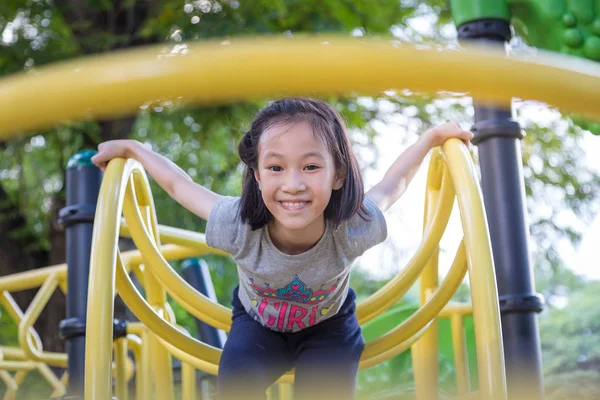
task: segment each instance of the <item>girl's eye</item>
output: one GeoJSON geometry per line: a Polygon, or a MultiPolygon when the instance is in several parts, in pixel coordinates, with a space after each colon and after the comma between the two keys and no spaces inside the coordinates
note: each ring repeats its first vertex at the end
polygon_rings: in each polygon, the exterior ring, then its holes
{"type": "Polygon", "coordinates": [[[319,167],[316,165],[309,165],[305,167],[306,170],[313,171],[318,169],[319,167]]]}
{"type": "Polygon", "coordinates": [[[282,171],[282,168],[279,166],[272,166],[268,167],[268,170],[276,172],[278,172],[282,171]]]}

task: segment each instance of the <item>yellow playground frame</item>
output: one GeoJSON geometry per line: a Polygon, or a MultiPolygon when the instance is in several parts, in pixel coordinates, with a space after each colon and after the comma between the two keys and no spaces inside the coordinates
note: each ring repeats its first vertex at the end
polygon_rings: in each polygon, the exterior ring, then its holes
{"type": "MultiPolygon", "coordinates": [[[[465,91],[490,102],[505,103],[514,95],[546,101],[592,117],[600,117],[600,83],[598,70],[583,62],[569,69],[557,67],[557,58],[543,56],[535,60],[510,60],[488,50],[451,51],[427,50],[370,40],[358,41],[332,37],[314,39],[217,42],[189,45],[182,54],[159,47],[68,62],[42,69],[37,74],[21,74],[0,81],[0,138],[70,119],[107,117],[133,112],[140,104],[168,99],[183,104],[209,104],[277,94],[326,94],[355,90],[365,93],[402,88],[424,91],[446,90],[465,91]],[[188,80],[194,74],[210,70],[212,79],[188,80]]],[[[231,310],[215,303],[194,289],[174,271],[167,261],[219,252],[206,246],[203,234],[158,225],[147,178],[139,163],[132,160],[112,159],[104,175],[96,210],[90,266],[85,375],[85,400],[108,400],[114,394],[121,400],[128,399],[128,381],[135,375],[137,400],[150,398],[152,392],[161,400],[173,399],[172,356],[182,360],[183,399],[195,399],[195,368],[216,375],[221,351],[193,338],[179,326],[167,301],[167,293],[197,318],[217,328],[228,330],[231,310]],[[128,324],[126,337],[113,340],[113,301],[117,292],[141,322],[128,324]],[[119,235],[132,237],[138,249],[121,254],[116,246],[119,235]],[[145,299],[132,283],[128,273],[135,274],[144,287],[145,299]],[[133,361],[127,357],[128,348],[134,355],[133,361]]],[[[438,395],[437,317],[451,316],[459,398],[506,399],[507,394],[498,300],[490,240],[478,178],[470,153],[460,141],[453,139],[433,151],[427,180],[423,242],[404,270],[373,295],[358,305],[357,314],[362,324],[391,308],[420,277],[421,306],[415,314],[391,331],[367,344],[359,368],[368,368],[412,348],[417,399],[429,399],[438,395]],[[448,276],[438,285],[438,246],[457,196],[464,234],[448,276]],[[479,392],[470,393],[462,317],[473,313],[478,364],[479,392]],[[448,302],[468,272],[471,285],[472,305],[453,305],[448,302]]],[[[0,278],[0,300],[19,327],[19,348],[0,348],[0,376],[8,388],[4,398],[12,400],[27,371],[38,368],[57,394],[64,393],[68,377],[57,378],[47,366],[66,366],[66,355],[46,352],[32,326],[55,289],[67,292],[65,264],[0,278]],[[23,313],[12,299],[10,292],[40,287],[29,308],[23,313]],[[7,371],[18,371],[14,377],[7,371]]],[[[288,398],[294,371],[281,378],[280,397],[288,398]]]]}

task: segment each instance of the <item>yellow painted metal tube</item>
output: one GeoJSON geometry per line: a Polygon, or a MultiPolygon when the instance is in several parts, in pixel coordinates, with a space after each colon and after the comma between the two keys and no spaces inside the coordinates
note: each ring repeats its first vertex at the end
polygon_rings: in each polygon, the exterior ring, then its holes
{"type": "Polygon", "coordinates": [[[129,396],[128,389],[128,385],[126,367],[128,361],[127,352],[127,338],[118,338],[114,344],[114,358],[116,366],[114,379],[115,381],[115,394],[119,400],[128,400],[129,396]]]}
{"type": "Polygon", "coordinates": [[[30,371],[24,370],[20,370],[22,371],[17,371],[14,377],[15,382],[20,386],[23,382],[29,372],[30,371]]]}
{"type": "Polygon", "coordinates": [[[150,392],[146,393],[144,390],[144,383],[143,381],[144,377],[142,371],[143,367],[142,365],[143,361],[142,356],[142,342],[141,338],[137,335],[131,334],[127,334],[127,347],[133,354],[136,366],[135,372],[136,396],[136,400],[142,400],[150,398],[150,392]]]}
{"type": "Polygon", "coordinates": [[[149,234],[144,226],[140,212],[136,205],[136,197],[141,196],[145,198],[150,198],[149,187],[145,174],[139,173],[138,177],[142,181],[134,193],[130,185],[123,208],[124,215],[129,223],[129,228],[136,246],[141,250],[145,260],[145,265],[151,268],[153,273],[165,287],[171,296],[179,302],[189,312],[196,317],[217,328],[228,330],[230,325],[231,317],[231,310],[217,304],[197,291],[175,272],[168,264],[155,244],[150,239],[149,234]]]}
{"type": "Polygon", "coordinates": [[[54,393],[63,394],[67,391],[65,386],[48,366],[46,363],[38,363],[37,369],[44,378],[48,383],[54,390],[54,393]]]}
{"type": "MultiPolygon", "coordinates": [[[[174,244],[188,249],[192,249],[196,251],[198,256],[212,254],[227,256],[229,255],[221,250],[212,248],[207,245],[205,239],[205,234],[198,232],[191,231],[159,224],[157,225],[160,242],[164,244],[174,244]]],[[[126,237],[131,237],[131,233],[125,217],[121,220],[120,235],[126,237]]]]}
{"type": "MultiPolygon", "coordinates": [[[[192,257],[197,257],[205,254],[203,251],[196,248],[192,248],[184,247],[178,245],[168,244],[164,244],[160,246],[160,251],[164,259],[168,261],[175,260],[179,260],[192,257]]],[[[125,258],[125,254],[122,254],[123,261],[124,265],[129,265],[135,273],[135,266],[145,263],[141,254],[125,258]]]]}
{"type": "Polygon", "coordinates": [[[196,393],[196,372],[195,368],[186,362],[182,362],[182,400],[194,400],[197,398],[196,393]]]}
{"type": "MultiPolygon", "coordinates": [[[[172,400],[174,396],[172,364],[171,354],[161,344],[156,336],[151,331],[149,336],[151,352],[151,363],[153,367],[155,392],[157,398],[168,400],[172,400]]],[[[168,307],[166,292],[164,288],[156,278],[152,272],[147,269],[144,272],[143,281],[148,302],[160,316],[166,315],[166,320],[169,321],[168,313],[165,312],[165,308],[168,307]]],[[[152,196],[142,196],[137,197],[144,203],[139,205],[139,209],[143,214],[143,224],[152,236],[153,242],[160,246],[160,243],[156,229],[156,218],[152,196]]],[[[135,181],[136,172],[134,172],[129,179],[128,191],[133,188],[131,184],[135,181]]],[[[144,184],[148,185],[147,180],[144,184]]]]}
{"type": "MultiPolygon", "coordinates": [[[[364,354],[359,364],[359,370],[367,369],[379,364],[399,355],[408,349],[416,343],[423,335],[430,326],[431,322],[429,322],[419,331],[415,334],[404,341],[395,346],[390,348],[385,351],[375,355],[367,354],[370,357],[366,358],[364,354]]],[[[368,342],[366,348],[368,348],[369,346],[368,342]]]]}
{"type": "Polygon", "coordinates": [[[57,275],[53,274],[48,277],[35,296],[19,324],[19,344],[24,351],[28,358],[38,361],[42,361],[51,365],[66,367],[67,361],[65,353],[43,352],[41,348],[37,348],[36,343],[32,340],[31,331],[35,322],[53,294],[58,284],[58,280],[57,275]]]}
{"type": "Polygon", "coordinates": [[[429,230],[425,231],[424,238],[416,252],[403,270],[380,289],[364,301],[357,305],[357,309],[356,313],[360,323],[363,324],[374,318],[384,312],[392,306],[402,297],[403,297],[419,276],[429,259],[432,255],[441,238],[449,220],[453,205],[454,195],[454,190],[451,183],[448,179],[444,180],[440,179],[441,183],[440,190],[440,198],[433,217],[433,222],[429,230]]]}
{"type": "Polygon", "coordinates": [[[218,364],[220,353],[218,349],[200,342],[195,339],[185,335],[176,328],[162,319],[156,312],[137,291],[135,287],[126,273],[119,258],[117,264],[117,288],[120,295],[133,313],[153,332],[167,342],[172,343],[177,343],[177,347],[183,351],[213,364],[218,364]]]}
{"type": "Polygon", "coordinates": [[[506,382],[500,323],[500,317],[497,291],[491,247],[481,192],[477,182],[477,176],[469,153],[464,145],[457,139],[449,139],[443,146],[443,153],[447,160],[450,171],[458,196],[458,202],[461,214],[467,252],[473,309],[478,363],[478,372],[481,398],[485,400],[492,399],[506,399],[506,382]]]}
{"type": "Polygon", "coordinates": [[[51,396],[52,398],[64,395],[66,393],[66,389],[65,389],[68,385],[68,373],[66,370],[61,377],[60,382],[63,388],[62,390],[55,389],[52,393],[51,396]]]}
{"type": "Polygon", "coordinates": [[[472,308],[471,304],[455,303],[450,303],[440,312],[439,317],[442,318],[450,318],[455,314],[463,316],[472,315],[472,308]]]}
{"type": "Polygon", "coordinates": [[[457,312],[451,315],[451,327],[453,347],[454,362],[458,395],[466,395],[470,390],[470,385],[467,353],[466,344],[466,339],[463,322],[463,316],[457,312]]]}
{"type": "MultiPolygon", "coordinates": [[[[439,396],[438,334],[439,330],[436,316],[423,336],[413,347],[412,355],[413,363],[413,372],[417,399],[428,400],[439,396]]],[[[438,172],[444,169],[443,160],[438,149],[434,149],[431,154],[426,187],[424,210],[424,231],[428,230],[435,220],[434,210],[440,201],[440,194],[438,188],[440,179],[450,180],[448,174],[444,175],[438,172]]],[[[438,274],[439,244],[437,244],[432,253],[430,258],[422,272],[420,280],[420,305],[424,304],[437,288],[439,279],[438,274]]]]}
{"type": "Polygon", "coordinates": [[[66,264],[59,264],[59,265],[21,272],[9,275],[1,276],[0,279],[0,292],[4,291],[13,292],[31,289],[39,287],[46,281],[49,276],[54,275],[60,280],[66,280],[66,264]]]}
{"type": "MultiPolygon", "coordinates": [[[[19,326],[24,317],[24,315],[22,311],[12,296],[7,292],[2,292],[0,295],[0,302],[6,309],[9,315],[14,322],[19,326]]],[[[33,327],[30,327],[29,332],[29,339],[27,339],[32,341],[31,346],[37,349],[41,349],[43,348],[41,339],[33,327]]],[[[4,348],[2,350],[10,352],[10,349],[4,348]]],[[[25,357],[25,353],[23,351],[23,357],[25,357]]]]}
{"type": "Polygon", "coordinates": [[[29,371],[33,369],[37,368],[38,362],[34,361],[22,361],[4,360],[0,360],[0,370],[19,371],[29,371]]]}
{"type": "Polygon", "coordinates": [[[0,379],[4,382],[5,386],[5,395],[3,396],[3,400],[16,400],[16,397],[18,389],[18,384],[8,372],[0,369],[0,379]]]}
{"type": "Polygon", "coordinates": [[[292,386],[290,384],[284,383],[280,383],[279,385],[278,383],[278,388],[279,400],[293,400],[292,386]]]}
{"type": "Polygon", "coordinates": [[[144,361],[141,367],[142,371],[144,387],[144,392],[152,396],[152,370],[150,362],[151,358],[151,351],[148,328],[141,333],[142,345],[142,359],[144,361]]]}
{"type": "Polygon", "coordinates": [[[425,49],[391,40],[322,36],[314,38],[283,38],[279,37],[231,38],[172,44],[170,49],[164,44],[72,60],[37,69],[35,74],[19,73],[0,80],[0,121],[0,140],[18,132],[46,127],[62,120],[106,119],[136,112],[141,104],[167,98],[179,104],[215,104],[273,95],[313,95],[339,93],[373,94],[390,89],[407,89],[418,92],[434,92],[440,90],[455,92],[469,92],[471,96],[490,102],[503,103],[514,97],[541,101],[591,117],[600,118],[600,74],[596,63],[538,51],[535,57],[515,55],[510,59],[490,49],[471,48],[467,51],[425,49]]]}
{"type": "Polygon", "coordinates": [[[363,358],[369,358],[376,354],[380,354],[390,348],[400,344],[413,336],[435,317],[447,303],[465,277],[467,267],[463,242],[461,242],[451,267],[448,273],[438,288],[427,301],[413,314],[402,323],[391,331],[368,343],[363,353],[363,358]]]}
{"type": "Polygon", "coordinates": [[[113,305],[115,281],[115,267],[117,260],[117,251],[118,229],[127,179],[132,169],[138,166],[132,162],[126,162],[122,159],[113,159],[108,165],[102,182],[97,204],[93,232],[90,265],[90,275],[88,293],[88,305],[87,309],[88,323],[86,339],[85,386],[84,392],[86,400],[105,400],[111,396],[111,374],[112,330],[114,311],[113,305]]]}

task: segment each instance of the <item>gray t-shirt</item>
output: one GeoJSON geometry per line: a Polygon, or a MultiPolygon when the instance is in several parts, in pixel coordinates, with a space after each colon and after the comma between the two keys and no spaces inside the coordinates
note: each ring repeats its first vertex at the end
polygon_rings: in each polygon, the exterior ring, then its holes
{"type": "Polygon", "coordinates": [[[375,245],[385,240],[387,233],[385,218],[374,202],[365,197],[364,204],[369,220],[365,220],[358,214],[343,222],[335,229],[328,224],[322,237],[310,250],[298,255],[285,254],[276,248],[269,235],[267,226],[253,231],[249,224],[242,223],[239,215],[240,197],[224,197],[219,199],[212,209],[207,223],[206,240],[209,246],[228,252],[237,264],[239,279],[239,298],[247,313],[263,325],[273,330],[283,332],[295,332],[316,324],[336,314],[343,303],[348,292],[350,268],[356,258],[375,245]]]}

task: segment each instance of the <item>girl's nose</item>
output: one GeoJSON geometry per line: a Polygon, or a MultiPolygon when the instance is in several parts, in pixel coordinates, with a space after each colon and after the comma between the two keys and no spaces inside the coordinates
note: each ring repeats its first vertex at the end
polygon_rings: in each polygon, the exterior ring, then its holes
{"type": "Polygon", "coordinates": [[[300,174],[296,172],[289,172],[286,177],[282,189],[285,192],[292,193],[296,193],[301,192],[306,190],[306,186],[300,174]]]}

